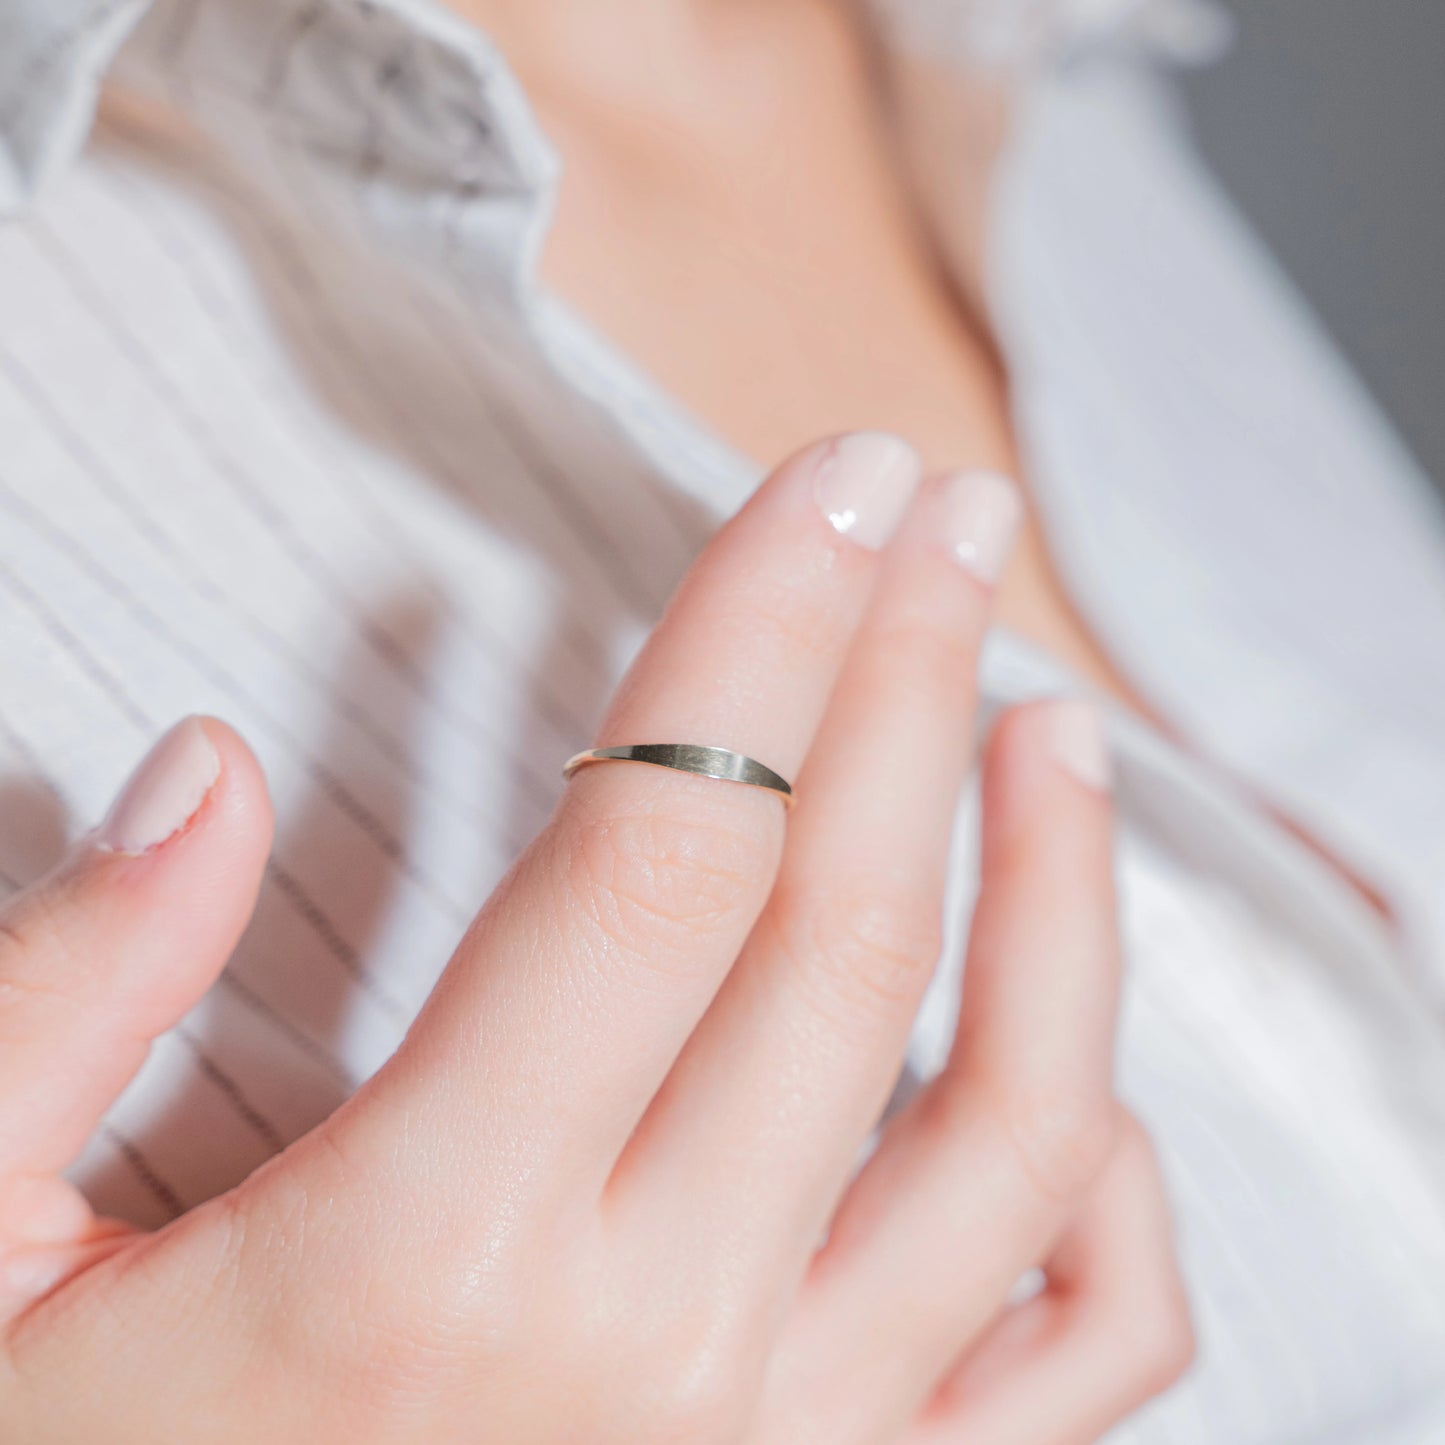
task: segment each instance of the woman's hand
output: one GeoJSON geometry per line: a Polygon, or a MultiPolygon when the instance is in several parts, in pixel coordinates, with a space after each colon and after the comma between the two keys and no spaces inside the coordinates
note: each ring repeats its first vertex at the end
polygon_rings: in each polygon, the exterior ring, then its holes
{"type": "Polygon", "coordinates": [[[782,467],[700,558],[611,708],[601,743],[693,741],[739,749],[797,779],[798,804],[788,821],[775,793],[636,764],[598,765],[577,775],[551,823],[483,909],[396,1056],[337,1113],[235,1189],[151,1235],[100,1222],[59,1176],[158,1035],[206,991],[246,923],[270,843],[270,815],[257,765],[235,735],[215,721],[185,722],[161,744],[98,832],[0,917],[0,1437],[18,1442],[420,1442],[819,1445],[1083,1445],[1175,1376],[1190,1341],[1161,1190],[1147,1146],[1111,1098],[1117,965],[1104,747],[1088,707],[1065,701],[1015,709],[996,730],[984,761],[985,861],[958,1040],[950,1066],[893,1121],[856,1179],[857,1156],[896,1078],[910,1023],[939,952],[942,885],[957,791],[969,767],[976,657],[1017,501],[997,479],[959,477],[917,490],[917,459],[894,440],[862,435],[813,448],[782,467]],[[1048,1283],[1024,1304],[1010,1292],[1037,1265],[1048,1283]]]}

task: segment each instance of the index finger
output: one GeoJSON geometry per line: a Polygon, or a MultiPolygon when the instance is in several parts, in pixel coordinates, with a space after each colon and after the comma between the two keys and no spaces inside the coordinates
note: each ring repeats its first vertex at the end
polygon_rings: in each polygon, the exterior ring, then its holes
{"type": "MultiPolygon", "coordinates": [[[[769,791],[634,763],[587,767],[577,775],[553,820],[479,916],[400,1052],[375,1087],[401,1089],[408,1106],[443,1110],[440,1130],[408,1130],[417,1147],[442,1148],[453,1171],[458,1141],[446,1124],[467,1101],[488,1101],[492,1124],[521,1149],[565,1150],[605,1173],[734,961],[770,890],[780,853],[784,809],[769,791]]],[[[786,462],[701,555],[624,683],[601,731],[599,744],[687,743],[731,749],[792,777],[802,763],[873,583],[878,555],[905,513],[921,473],[917,454],[894,437],[865,432],[820,444],[786,462]]]]}

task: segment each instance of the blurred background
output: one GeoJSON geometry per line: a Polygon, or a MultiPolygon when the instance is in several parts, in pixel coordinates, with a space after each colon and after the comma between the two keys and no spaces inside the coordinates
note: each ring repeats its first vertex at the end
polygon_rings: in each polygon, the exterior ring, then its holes
{"type": "Polygon", "coordinates": [[[1185,78],[1203,148],[1236,200],[1296,281],[1437,483],[1445,492],[1445,273],[1445,0],[1234,0],[1239,32],[1233,51],[1221,63],[1185,78]]]}

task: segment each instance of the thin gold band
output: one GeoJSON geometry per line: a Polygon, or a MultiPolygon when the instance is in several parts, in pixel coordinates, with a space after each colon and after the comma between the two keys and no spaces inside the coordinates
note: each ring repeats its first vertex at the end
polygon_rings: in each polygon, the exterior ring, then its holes
{"type": "Polygon", "coordinates": [[[772,769],[750,757],[727,749],[690,744],[644,744],[586,750],[569,758],[563,769],[564,778],[569,778],[580,768],[592,763],[616,761],[638,762],[769,790],[777,794],[788,808],[796,801],[791,784],[772,769]]]}

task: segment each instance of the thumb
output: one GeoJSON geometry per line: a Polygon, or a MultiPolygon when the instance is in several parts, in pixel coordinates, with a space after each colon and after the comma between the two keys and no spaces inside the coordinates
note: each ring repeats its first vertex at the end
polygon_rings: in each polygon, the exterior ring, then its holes
{"type": "Polygon", "coordinates": [[[160,739],[126,785],[101,826],[78,843],[51,875],[0,909],[0,1180],[58,1172],[77,1155],[102,1114],[139,1068],[153,1039],[180,1019],[203,995],[221,971],[252,912],[271,841],[272,814],[259,764],[234,732],[215,720],[189,718],[160,739]]]}

